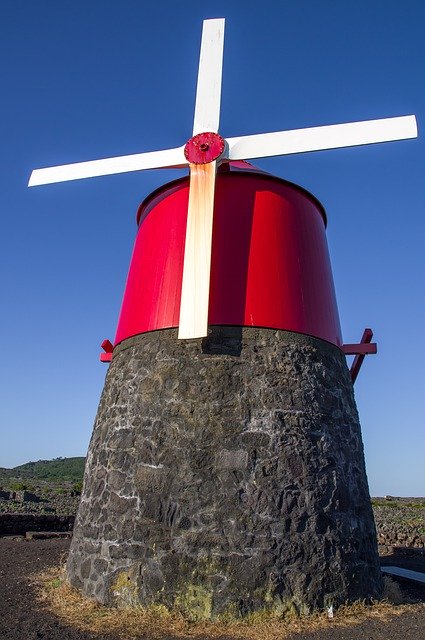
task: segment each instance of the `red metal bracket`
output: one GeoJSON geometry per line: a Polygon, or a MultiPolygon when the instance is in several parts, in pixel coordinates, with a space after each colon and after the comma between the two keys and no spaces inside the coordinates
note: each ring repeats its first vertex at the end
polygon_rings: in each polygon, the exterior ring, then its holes
{"type": "Polygon", "coordinates": [[[342,345],[342,349],[345,355],[356,355],[351,366],[350,371],[352,382],[354,383],[357,377],[366,355],[369,354],[377,354],[377,347],[376,343],[371,343],[373,333],[370,328],[366,328],[364,332],[360,344],[346,344],[342,345]]]}
{"type": "Polygon", "coordinates": [[[103,362],[111,362],[112,358],[113,346],[111,342],[106,339],[102,342],[101,346],[103,349],[105,353],[101,353],[100,356],[100,361],[103,362]]]}

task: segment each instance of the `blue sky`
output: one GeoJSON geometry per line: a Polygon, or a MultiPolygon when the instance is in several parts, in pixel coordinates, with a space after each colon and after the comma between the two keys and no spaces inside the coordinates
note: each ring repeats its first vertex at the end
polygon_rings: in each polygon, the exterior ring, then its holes
{"type": "Polygon", "coordinates": [[[135,215],[139,202],[152,190],[182,173],[163,170],[125,174],[27,189],[26,184],[32,168],[181,146],[191,135],[202,19],[225,16],[226,25],[220,134],[232,136],[416,113],[421,137],[417,140],[255,161],[259,167],[308,188],[325,206],[328,217],[328,239],[345,342],[357,342],[366,326],[373,328],[380,353],[367,358],[354,387],[364,436],[367,470],[372,494],[425,495],[423,398],[425,377],[421,358],[425,348],[423,173],[425,153],[425,136],[421,134],[425,107],[425,4],[418,0],[264,1],[241,0],[206,2],[75,0],[3,0],[0,8],[1,152],[0,193],[2,228],[0,262],[2,312],[0,316],[2,344],[0,427],[1,431],[0,466],[12,466],[32,460],[85,454],[107,368],[97,360],[103,338],[113,339],[136,228],[135,215]]]}

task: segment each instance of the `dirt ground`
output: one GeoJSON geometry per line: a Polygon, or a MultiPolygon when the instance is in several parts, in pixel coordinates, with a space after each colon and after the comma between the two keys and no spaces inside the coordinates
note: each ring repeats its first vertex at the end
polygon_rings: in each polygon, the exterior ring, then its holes
{"type": "MultiPolygon", "coordinates": [[[[35,588],[31,580],[31,575],[64,562],[69,545],[69,540],[55,539],[26,541],[0,537],[0,640],[117,640],[115,635],[94,634],[73,628],[47,610],[36,598],[35,588]]],[[[290,640],[425,640],[425,588],[408,586],[406,582],[398,581],[404,596],[409,599],[414,598],[419,603],[397,616],[392,616],[384,621],[378,618],[370,618],[350,627],[330,626],[323,630],[311,632],[296,632],[290,635],[290,640]]],[[[408,568],[425,572],[425,557],[387,556],[382,560],[385,565],[395,564],[408,568]]],[[[139,638],[149,640],[147,635],[140,635],[139,638]]]]}

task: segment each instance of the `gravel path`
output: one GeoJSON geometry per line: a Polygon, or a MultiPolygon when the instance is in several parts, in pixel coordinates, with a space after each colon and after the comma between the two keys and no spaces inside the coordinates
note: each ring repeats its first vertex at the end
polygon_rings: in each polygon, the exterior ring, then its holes
{"type": "Polygon", "coordinates": [[[65,539],[53,539],[33,541],[17,540],[6,538],[0,538],[0,603],[1,608],[0,623],[0,640],[114,640],[110,637],[94,636],[69,627],[50,613],[42,609],[41,605],[36,601],[34,591],[30,584],[29,575],[59,564],[68,551],[70,541],[65,539]]]}

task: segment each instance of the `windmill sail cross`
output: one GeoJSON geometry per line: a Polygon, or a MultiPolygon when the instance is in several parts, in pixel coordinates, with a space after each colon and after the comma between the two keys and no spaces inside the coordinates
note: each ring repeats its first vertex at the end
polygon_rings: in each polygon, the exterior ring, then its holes
{"type": "Polygon", "coordinates": [[[203,22],[193,126],[193,137],[183,147],[75,163],[33,170],[28,186],[33,186],[127,172],[158,168],[189,167],[190,177],[190,193],[180,307],[179,338],[192,338],[207,336],[212,229],[216,169],[220,162],[225,162],[349,147],[413,138],[417,136],[417,123],[413,115],[323,126],[234,137],[223,140],[218,134],[219,127],[225,19],[217,18],[203,22]],[[215,145],[221,149],[218,155],[214,150],[215,145]],[[196,159],[192,154],[197,146],[196,159]],[[199,153],[205,160],[198,161],[199,153]],[[201,136],[210,136],[200,141],[201,136]]]}

